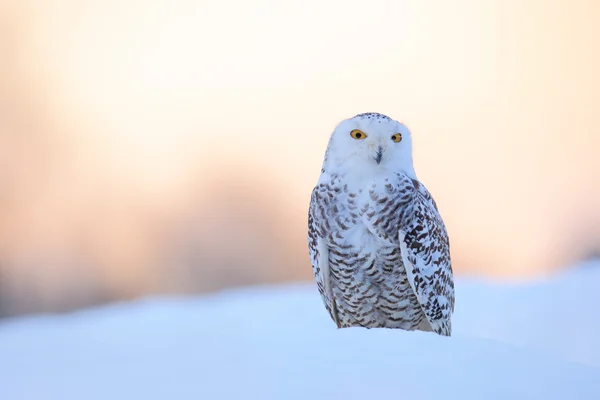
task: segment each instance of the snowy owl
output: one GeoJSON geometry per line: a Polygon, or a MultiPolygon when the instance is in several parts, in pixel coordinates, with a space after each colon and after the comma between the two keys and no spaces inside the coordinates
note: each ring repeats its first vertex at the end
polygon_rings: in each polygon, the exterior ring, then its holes
{"type": "Polygon", "coordinates": [[[336,127],[329,140],[319,180],[312,193],[308,219],[308,241],[310,258],[318,289],[328,312],[338,328],[357,326],[369,328],[393,328],[428,331],[447,336],[451,336],[451,317],[454,310],[454,287],[447,231],[432,196],[416,176],[413,165],[411,133],[405,125],[379,113],[364,113],[343,121],[336,127]]]}

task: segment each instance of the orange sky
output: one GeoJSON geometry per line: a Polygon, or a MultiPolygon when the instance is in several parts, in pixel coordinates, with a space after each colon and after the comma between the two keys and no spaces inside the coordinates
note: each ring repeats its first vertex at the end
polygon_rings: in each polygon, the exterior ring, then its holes
{"type": "MultiPolygon", "coordinates": [[[[592,1],[319,1],[283,2],[272,0],[248,1],[88,1],[60,0],[49,2],[5,0],[0,6],[5,24],[0,50],[8,62],[1,66],[4,110],[4,161],[7,180],[21,170],[25,187],[4,210],[11,215],[4,232],[18,232],[5,247],[31,249],[33,244],[63,237],[68,226],[105,219],[95,214],[97,207],[108,207],[110,217],[118,220],[124,203],[146,207],[148,215],[169,219],[194,197],[212,198],[219,182],[242,179],[257,192],[277,192],[292,222],[285,240],[298,249],[304,247],[305,215],[310,192],[317,179],[328,136],[338,121],[360,112],[378,111],[404,121],[413,131],[417,173],[436,198],[449,229],[457,271],[507,276],[528,276],[569,263],[600,248],[600,163],[595,156],[600,146],[600,100],[599,3],[592,1]],[[24,161],[31,154],[51,160],[39,171],[24,161]]],[[[131,225],[108,227],[109,237],[138,237],[131,225]]]]}

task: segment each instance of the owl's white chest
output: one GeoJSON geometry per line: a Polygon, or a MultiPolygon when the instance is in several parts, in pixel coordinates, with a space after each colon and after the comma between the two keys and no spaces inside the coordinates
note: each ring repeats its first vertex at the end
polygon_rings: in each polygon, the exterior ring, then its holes
{"type": "Polygon", "coordinates": [[[397,233],[402,213],[402,204],[399,200],[400,192],[388,177],[382,176],[359,182],[355,182],[342,179],[332,179],[329,185],[330,189],[327,194],[330,200],[324,212],[327,219],[329,258],[332,291],[338,305],[342,323],[347,325],[401,327],[408,329],[414,329],[421,323],[423,316],[417,301],[408,282],[400,253],[397,233]]]}
{"type": "MultiPolygon", "coordinates": [[[[389,220],[398,217],[392,212],[392,207],[384,207],[388,203],[392,203],[396,200],[393,193],[390,193],[390,185],[395,189],[387,176],[383,175],[358,180],[354,179],[341,180],[339,184],[342,190],[337,199],[340,205],[340,218],[345,221],[346,230],[345,237],[348,245],[353,245],[354,247],[370,251],[376,251],[381,247],[386,247],[397,243],[397,236],[383,235],[376,225],[387,222],[394,223],[389,220]]],[[[396,213],[402,210],[395,209],[396,213]]]]}

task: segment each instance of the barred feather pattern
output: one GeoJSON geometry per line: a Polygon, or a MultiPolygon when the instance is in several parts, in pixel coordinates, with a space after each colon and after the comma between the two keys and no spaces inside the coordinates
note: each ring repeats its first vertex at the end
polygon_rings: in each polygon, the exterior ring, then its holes
{"type": "Polygon", "coordinates": [[[339,328],[357,326],[369,328],[393,328],[430,331],[447,336],[451,335],[451,318],[454,308],[454,288],[447,232],[436,205],[429,192],[421,183],[401,173],[394,173],[390,177],[374,179],[368,187],[352,187],[347,184],[344,175],[334,174],[317,185],[312,192],[308,218],[308,236],[309,252],[318,289],[327,310],[339,328]]]}

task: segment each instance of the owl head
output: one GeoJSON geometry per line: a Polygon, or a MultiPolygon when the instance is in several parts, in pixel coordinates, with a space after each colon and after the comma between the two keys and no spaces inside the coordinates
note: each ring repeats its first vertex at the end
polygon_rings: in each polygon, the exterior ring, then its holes
{"type": "Polygon", "coordinates": [[[412,156],[412,140],[410,131],[405,125],[382,114],[374,113],[364,113],[342,121],[337,126],[331,136],[323,165],[323,170],[329,173],[339,173],[369,176],[375,174],[383,174],[397,172],[403,173],[416,180],[412,156]]]}

